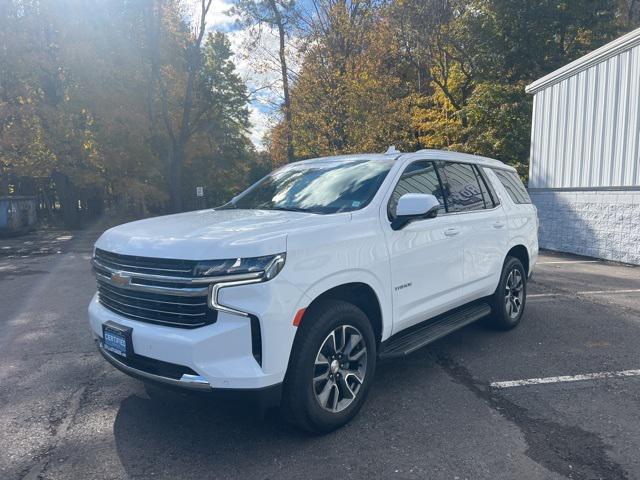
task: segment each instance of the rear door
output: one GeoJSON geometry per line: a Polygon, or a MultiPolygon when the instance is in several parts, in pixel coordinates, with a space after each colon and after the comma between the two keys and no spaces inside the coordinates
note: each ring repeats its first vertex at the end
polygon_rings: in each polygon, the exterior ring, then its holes
{"type": "Polygon", "coordinates": [[[381,216],[389,250],[394,314],[394,332],[398,331],[444,312],[458,304],[460,290],[463,286],[463,251],[455,216],[446,215],[445,203],[441,184],[433,162],[420,160],[411,163],[406,166],[385,204],[387,209],[381,216]],[[435,195],[441,204],[438,216],[434,218],[415,221],[397,231],[392,230],[390,226],[399,197],[407,193],[426,193],[435,195]]]}
{"type": "Polygon", "coordinates": [[[463,272],[465,288],[460,294],[466,302],[493,293],[497,284],[508,242],[508,233],[505,215],[494,192],[481,171],[474,164],[450,162],[437,162],[438,172],[444,185],[446,205],[449,215],[457,218],[457,225],[460,230],[460,241],[463,251],[463,272]]]}

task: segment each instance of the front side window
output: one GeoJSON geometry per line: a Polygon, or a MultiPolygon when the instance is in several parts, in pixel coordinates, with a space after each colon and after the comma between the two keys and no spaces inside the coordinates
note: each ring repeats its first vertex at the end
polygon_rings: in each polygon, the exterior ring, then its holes
{"type": "Polygon", "coordinates": [[[513,201],[517,204],[527,204],[531,203],[531,200],[526,189],[522,183],[517,173],[515,172],[498,169],[494,169],[494,174],[495,173],[513,201]]]}
{"type": "Polygon", "coordinates": [[[437,198],[440,203],[439,213],[445,212],[445,207],[443,193],[441,187],[433,162],[429,161],[417,161],[407,166],[401,177],[398,181],[389,201],[388,210],[389,218],[394,219],[398,201],[401,196],[408,193],[432,194],[437,198]]]}
{"type": "Polygon", "coordinates": [[[364,207],[372,200],[393,164],[393,161],[379,160],[354,159],[346,161],[321,161],[294,163],[273,172],[264,178],[221,208],[273,210],[284,210],[326,214],[353,211],[364,207]]]}
{"type": "Polygon", "coordinates": [[[448,212],[458,212],[479,210],[485,208],[485,203],[482,191],[472,164],[445,162],[438,162],[437,167],[444,187],[447,209],[448,212]]]}

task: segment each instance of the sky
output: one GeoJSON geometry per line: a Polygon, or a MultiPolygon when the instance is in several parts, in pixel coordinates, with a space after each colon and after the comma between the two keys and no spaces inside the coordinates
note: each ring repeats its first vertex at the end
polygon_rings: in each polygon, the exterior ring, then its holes
{"type": "MultiPolygon", "coordinates": [[[[263,27],[259,34],[247,28],[242,28],[237,25],[237,18],[233,17],[229,12],[233,4],[233,0],[214,0],[207,15],[207,28],[211,30],[217,30],[225,32],[229,36],[235,56],[235,62],[238,73],[245,82],[250,95],[250,119],[251,123],[250,138],[258,150],[264,149],[262,141],[263,136],[277,119],[278,112],[277,108],[282,103],[281,84],[278,59],[278,39],[277,32],[263,27]],[[248,43],[260,38],[258,45],[253,48],[248,48],[248,43]]],[[[291,58],[289,62],[291,69],[295,71],[296,67],[295,59],[291,58]]]]}

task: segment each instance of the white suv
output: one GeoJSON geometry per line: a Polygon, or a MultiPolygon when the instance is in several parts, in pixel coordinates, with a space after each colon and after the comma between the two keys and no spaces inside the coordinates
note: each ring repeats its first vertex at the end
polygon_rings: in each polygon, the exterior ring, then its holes
{"type": "Polygon", "coordinates": [[[515,170],[496,160],[452,152],[425,150],[416,152],[329,157],[291,163],[272,173],[222,207],[137,221],[108,230],[98,239],[92,261],[99,288],[89,307],[89,320],[100,351],[109,362],[126,373],[146,381],[201,391],[255,393],[268,405],[278,402],[294,423],[311,431],[329,431],[346,423],[360,410],[374,377],[377,360],[405,355],[484,316],[497,328],[508,329],[518,325],[525,306],[527,282],[538,254],[536,211],[515,170]]]}

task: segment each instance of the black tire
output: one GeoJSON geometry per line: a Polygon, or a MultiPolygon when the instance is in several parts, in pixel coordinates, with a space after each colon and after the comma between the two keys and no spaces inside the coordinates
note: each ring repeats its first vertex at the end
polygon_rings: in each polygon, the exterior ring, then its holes
{"type": "MultiPolygon", "coordinates": [[[[347,302],[338,300],[327,300],[315,305],[305,315],[295,340],[284,385],[282,401],[282,408],[285,418],[298,427],[314,433],[328,433],[348,423],[358,412],[364,403],[375,374],[376,358],[376,343],[374,333],[369,319],[359,308],[347,302]],[[323,349],[332,343],[328,339],[335,331],[341,332],[350,347],[343,345],[342,353],[335,354],[342,357],[346,369],[333,372],[334,363],[327,362],[327,377],[331,376],[334,380],[313,380],[324,375],[324,362],[316,363],[323,349]],[[339,403],[347,405],[339,411],[328,411],[336,399],[344,392],[348,393],[339,403]],[[325,407],[321,406],[324,388],[333,381],[325,407]],[[356,382],[353,374],[349,372],[359,368],[363,383],[356,382]],[[345,359],[361,355],[359,359],[352,362],[345,359]],[[352,386],[356,394],[351,397],[352,386]],[[357,346],[350,346],[357,341],[357,346]]],[[[334,344],[339,346],[341,340],[336,340],[334,344]]]]}
{"type": "Polygon", "coordinates": [[[515,327],[519,324],[525,309],[527,280],[526,273],[521,261],[517,258],[508,256],[505,260],[497,289],[491,298],[491,305],[492,311],[491,316],[487,318],[489,326],[501,330],[509,330],[515,327]],[[516,297],[521,298],[519,308],[516,315],[515,310],[516,301],[507,299],[507,297],[511,291],[511,298],[515,298],[514,291],[508,284],[512,279],[511,275],[519,276],[521,280],[521,294],[516,297]]]}

